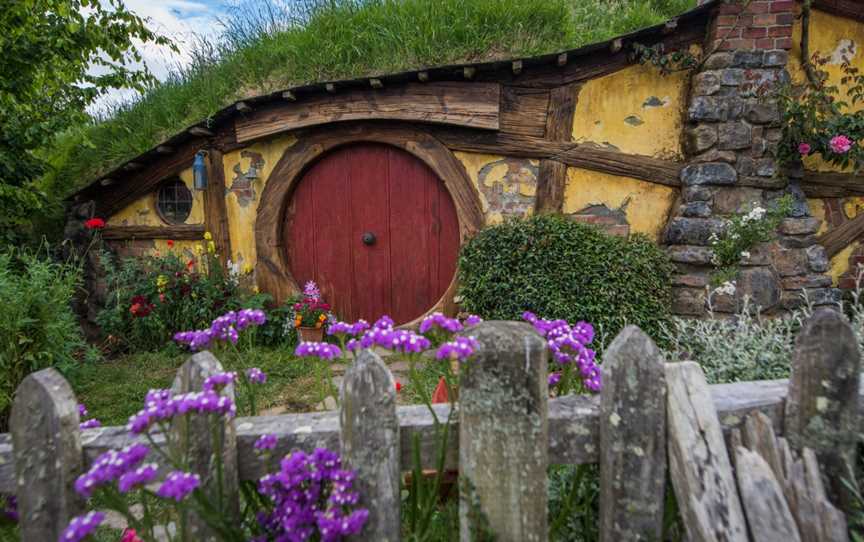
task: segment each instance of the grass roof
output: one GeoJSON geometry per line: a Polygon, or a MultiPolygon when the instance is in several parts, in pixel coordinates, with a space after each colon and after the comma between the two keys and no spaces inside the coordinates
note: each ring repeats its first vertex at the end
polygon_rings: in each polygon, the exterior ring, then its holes
{"type": "Polygon", "coordinates": [[[311,82],[345,79],[454,63],[478,62],[530,56],[576,48],[662,22],[695,6],[696,0],[297,0],[287,8],[267,0],[247,0],[229,11],[219,43],[199,43],[190,66],[176,71],[137,100],[114,106],[104,117],[62,135],[45,150],[54,168],[44,180],[46,191],[61,198],[124,161],[134,157],[237,100],[311,82]]]}

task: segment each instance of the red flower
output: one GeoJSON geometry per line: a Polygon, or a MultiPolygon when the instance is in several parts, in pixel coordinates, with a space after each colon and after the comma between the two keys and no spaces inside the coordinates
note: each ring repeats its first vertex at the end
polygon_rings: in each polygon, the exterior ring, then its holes
{"type": "Polygon", "coordinates": [[[187,263],[186,265],[188,269],[192,269],[194,267],[195,263],[194,259],[190,259],[187,263]]]}
{"type": "Polygon", "coordinates": [[[145,296],[137,295],[131,299],[130,313],[135,317],[144,317],[148,316],[154,307],[145,296]]]}
{"type": "Polygon", "coordinates": [[[137,536],[136,530],[130,528],[126,528],[123,533],[120,542],[144,542],[141,538],[137,536]]]}
{"type": "Polygon", "coordinates": [[[431,400],[433,404],[441,403],[445,403],[449,402],[449,395],[448,393],[445,379],[441,377],[438,384],[433,392],[431,400]]]}
{"type": "Polygon", "coordinates": [[[85,221],[84,224],[85,228],[92,230],[97,229],[95,230],[103,229],[106,225],[105,221],[101,218],[95,218],[95,217],[85,221]]]}
{"type": "Polygon", "coordinates": [[[401,383],[402,382],[396,381],[395,382],[395,389],[397,393],[399,393],[403,387],[401,383]]]}
{"type": "Polygon", "coordinates": [[[167,243],[168,248],[173,248],[174,246],[174,241],[172,240],[167,240],[166,245],[167,243]]]}

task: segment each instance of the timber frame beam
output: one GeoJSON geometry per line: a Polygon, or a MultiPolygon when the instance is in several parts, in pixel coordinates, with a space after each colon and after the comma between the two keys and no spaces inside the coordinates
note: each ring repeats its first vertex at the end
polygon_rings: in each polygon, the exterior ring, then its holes
{"type": "MultiPolygon", "coordinates": [[[[546,116],[546,124],[545,139],[558,142],[568,142],[572,140],[573,123],[577,98],[580,87],[574,84],[551,89],[548,110],[546,116]]],[[[535,213],[559,213],[563,210],[564,198],[567,176],[567,163],[551,158],[547,158],[540,161],[537,190],[535,204],[535,213]]]]}
{"type": "Polygon", "coordinates": [[[101,230],[101,237],[105,240],[115,241],[160,239],[171,240],[199,240],[203,239],[205,228],[203,224],[183,224],[179,225],[153,226],[132,226],[110,225],[101,230]]]}

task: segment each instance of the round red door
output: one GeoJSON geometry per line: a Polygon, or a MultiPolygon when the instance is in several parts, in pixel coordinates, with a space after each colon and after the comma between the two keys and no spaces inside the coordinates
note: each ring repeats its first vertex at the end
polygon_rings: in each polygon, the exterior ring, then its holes
{"type": "Polygon", "coordinates": [[[455,273],[459,244],[458,222],[454,204],[442,181],[421,160],[398,148],[382,144],[362,143],[339,148],[327,154],[308,169],[293,191],[285,222],[285,236],[292,275],[301,287],[306,280],[318,282],[326,301],[332,304],[338,317],[347,320],[363,318],[371,321],[386,313],[399,324],[411,321],[425,313],[441,298],[455,273]]]}

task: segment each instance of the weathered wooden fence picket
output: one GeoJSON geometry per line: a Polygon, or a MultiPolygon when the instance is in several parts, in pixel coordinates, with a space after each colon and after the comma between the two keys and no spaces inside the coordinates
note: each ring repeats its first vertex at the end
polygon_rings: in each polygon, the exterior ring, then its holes
{"type": "MultiPolygon", "coordinates": [[[[859,430],[860,358],[854,335],[842,317],[817,313],[802,333],[795,357],[791,384],[782,380],[707,386],[696,364],[665,364],[662,353],[642,331],[632,326],[623,330],[606,351],[603,366],[604,389],[599,397],[577,396],[547,398],[547,354],[543,340],[525,323],[486,322],[472,332],[481,343],[477,355],[462,370],[459,410],[447,444],[447,468],[460,468],[460,523],[463,542],[469,540],[478,509],[499,542],[545,540],[547,525],[547,465],[599,463],[601,480],[600,531],[602,540],[657,540],[661,537],[668,465],[677,493],[692,484],[694,499],[678,498],[691,540],[748,540],[733,479],[727,479],[728,457],[709,457],[710,472],[692,462],[694,453],[709,453],[718,440],[739,434],[749,413],[758,412],[774,432],[788,435],[791,443],[810,445],[831,475],[830,488],[842,494],[837,477],[850,475],[854,462],[854,437],[859,430]],[[706,499],[719,497],[732,503],[723,512],[727,533],[702,532],[697,526],[717,510],[706,509],[706,499]],[[704,404],[715,414],[705,418],[704,404]]],[[[364,505],[370,509],[370,520],[361,540],[394,541],[400,540],[400,476],[412,467],[412,440],[419,439],[423,468],[435,466],[436,434],[434,419],[425,406],[396,406],[393,376],[376,353],[364,352],[345,374],[340,411],[237,418],[224,426],[222,451],[228,475],[227,497],[237,504],[237,481],[254,480],[278,468],[278,459],[295,448],[310,451],[319,446],[341,451],[346,464],[357,470],[364,505]],[[267,459],[254,452],[253,443],[264,433],[279,437],[276,451],[267,459]]],[[[123,447],[135,441],[122,426],[79,430],[76,398],[66,381],[51,368],[29,375],[19,388],[13,406],[10,435],[0,435],[0,491],[18,496],[23,539],[29,542],[55,542],[68,520],[84,506],[72,489],[75,478],[102,452],[123,447]]],[[[205,377],[222,369],[218,361],[207,352],[194,355],[178,370],[174,391],[198,390],[205,377]]],[[[195,467],[206,483],[213,443],[209,433],[192,423],[187,444],[195,451],[195,467]]],[[[448,420],[449,405],[434,405],[439,420],[448,420]]],[[[211,539],[203,525],[193,522],[199,539],[211,539]]],[[[741,447],[737,449],[742,461],[754,463],[741,447]]]]}

